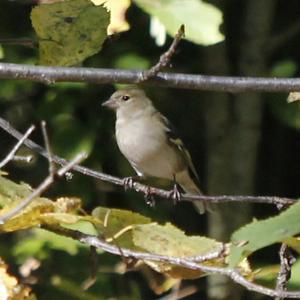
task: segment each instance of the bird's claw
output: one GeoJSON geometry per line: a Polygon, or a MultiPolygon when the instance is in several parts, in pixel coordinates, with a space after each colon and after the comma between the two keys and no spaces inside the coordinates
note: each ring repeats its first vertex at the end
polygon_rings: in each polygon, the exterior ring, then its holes
{"type": "Polygon", "coordinates": [[[148,187],[144,197],[145,199],[146,204],[150,206],[150,207],[154,207],[155,205],[155,201],[152,191],[150,187],[148,187]]]}
{"type": "Polygon", "coordinates": [[[128,189],[132,189],[134,185],[134,178],[132,177],[125,177],[123,180],[123,184],[125,191],[128,189]]]}
{"type": "Polygon", "coordinates": [[[178,188],[178,185],[175,183],[172,190],[171,190],[169,194],[169,198],[172,199],[174,204],[176,204],[181,201],[181,194],[178,188]]]}

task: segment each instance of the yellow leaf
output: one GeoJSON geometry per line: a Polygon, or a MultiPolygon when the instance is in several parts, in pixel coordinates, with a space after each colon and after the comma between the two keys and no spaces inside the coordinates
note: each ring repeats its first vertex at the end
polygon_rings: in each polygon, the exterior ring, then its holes
{"type": "MultiPolygon", "coordinates": [[[[9,232],[24,229],[43,224],[59,224],[63,223],[72,224],[83,219],[88,219],[88,217],[78,216],[75,211],[81,207],[81,200],[78,198],[70,197],[72,198],[64,197],[59,198],[55,201],[42,197],[36,197],[29,205],[23,209],[16,215],[4,223],[0,225],[0,231],[9,232]]],[[[0,211],[0,216],[5,214],[10,211],[32,193],[33,189],[28,184],[22,183],[18,184],[0,175],[0,204],[2,208],[0,211]]]]}
{"type": "Polygon", "coordinates": [[[298,101],[300,100],[300,92],[293,92],[289,93],[289,95],[287,99],[288,104],[289,103],[293,102],[298,101]]]}
{"type": "MultiPolygon", "coordinates": [[[[151,253],[176,257],[186,258],[194,256],[202,256],[214,252],[221,251],[223,244],[212,239],[199,236],[188,236],[182,231],[168,223],[165,225],[152,224],[138,225],[133,228],[133,241],[136,246],[145,250],[151,253]]],[[[166,273],[175,278],[189,279],[196,278],[204,274],[201,271],[189,269],[164,263],[149,261],[144,261],[151,267],[158,272],[162,273],[166,273]]],[[[217,266],[224,266],[225,264],[224,258],[219,258],[204,263],[207,264],[217,266]]]]}
{"type": "Polygon", "coordinates": [[[110,23],[107,29],[108,36],[109,35],[111,35],[115,33],[126,31],[130,28],[129,23],[127,22],[125,17],[127,9],[128,9],[131,3],[131,0],[90,0],[96,5],[103,5],[110,13],[110,23]]]}
{"type": "Polygon", "coordinates": [[[37,299],[34,294],[31,293],[31,289],[27,286],[19,284],[17,278],[14,277],[9,274],[7,270],[8,266],[0,259],[0,280],[1,284],[0,289],[0,299],[7,300],[5,299],[22,300],[35,300],[37,299]]]}

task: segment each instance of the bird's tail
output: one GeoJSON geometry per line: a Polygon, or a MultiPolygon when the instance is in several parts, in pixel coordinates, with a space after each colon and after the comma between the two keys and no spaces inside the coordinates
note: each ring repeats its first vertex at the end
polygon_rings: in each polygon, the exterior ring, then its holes
{"type": "MultiPolygon", "coordinates": [[[[178,174],[176,174],[176,179],[177,183],[181,186],[186,193],[192,195],[203,195],[202,191],[200,189],[193,180],[189,174],[188,170],[186,170],[178,174]]],[[[204,202],[194,201],[193,203],[197,211],[201,214],[203,214],[208,208],[208,204],[204,202]]]]}

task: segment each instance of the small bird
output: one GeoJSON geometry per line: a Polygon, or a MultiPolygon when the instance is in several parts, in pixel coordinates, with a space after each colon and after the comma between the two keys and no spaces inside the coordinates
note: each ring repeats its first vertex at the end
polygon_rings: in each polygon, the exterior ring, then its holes
{"type": "MultiPolygon", "coordinates": [[[[129,162],[136,172],[138,176],[145,177],[149,176],[171,180],[175,181],[175,190],[177,182],[187,194],[197,195],[202,194],[198,186],[199,179],[189,153],[182,142],[174,132],[173,128],[169,121],[153,106],[152,102],[141,89],[134,88],[119,90],[112,94],[110,98],[101,105],[114,110],[116,114],[115,130],[117,143],[120,150],[129,162]]],[[[199,202],[194,202],[198,211],[203,214],[205,210],[205,203],[199,202]]]]}

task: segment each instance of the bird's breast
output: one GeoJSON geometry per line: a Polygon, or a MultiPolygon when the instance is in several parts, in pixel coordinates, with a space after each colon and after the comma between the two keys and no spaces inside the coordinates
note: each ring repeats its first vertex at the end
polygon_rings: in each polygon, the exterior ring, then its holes
{"type": "Polygon", "coordinates": [[[172,179],[175,171],[183,168],[182,161],[178,159],[176,151],[168,144],[166,135],[163,127],[158,125],[150,120],[143,119],[142,121],[136,120],[129,122],[116,121],[116,138],[120,150],[133,166],[137,170],[143,174],[151,176],[172,179]]]}
{"type": "Polygon", "coordinates": [[[118,145],[121,151],[126,158],[132,162],[137,163],[145,160],[154,155],[160,149],[161,145],[165,140],[162,129],[160,130],[145,120],[141,121],[137,120],[134,120],[130,122],[116,122],[116,136],[118,145]]]}

